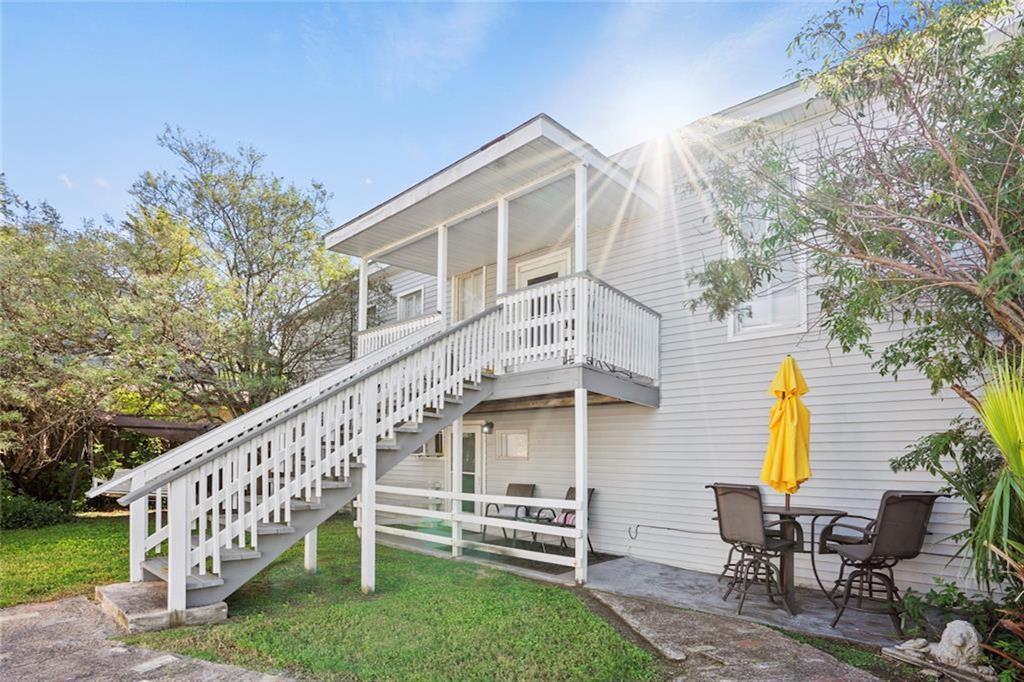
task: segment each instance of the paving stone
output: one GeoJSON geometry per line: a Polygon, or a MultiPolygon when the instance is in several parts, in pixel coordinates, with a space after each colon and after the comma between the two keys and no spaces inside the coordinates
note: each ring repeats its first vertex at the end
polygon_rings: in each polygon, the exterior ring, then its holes
{"type": "Polygon", "coordinates": [[[740,619],[682,609],[651,601],[591,590],[592,595],[616,614],[633,630],[666,658],[677,663],[680,670],[678,680],[724,680],[823,681],[866,682],[877,679],[872,675],[848,665],[813,647],[801,643],[768,627],[740,619]]]}
{"type": "Polygon", "coordinates": [[[144,680],[186,680],[200,682],[236,681],[243,682],[267,681],[284,679],[228,665],[218,664],[127,645],[109,639],[122,634],[117,627],[98,605],[82,596],[49,602],[16,606],[0,610],[0,637],[4,654],[0,659],[0,678],[6,682],[50,680],[101,680],[115,682],[140,682],[144,680]]]}

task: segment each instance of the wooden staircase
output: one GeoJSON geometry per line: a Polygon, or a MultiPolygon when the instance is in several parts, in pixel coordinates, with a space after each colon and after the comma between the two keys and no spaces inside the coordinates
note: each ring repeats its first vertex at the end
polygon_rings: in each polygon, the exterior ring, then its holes
{"type": "MultiPolygon", "coordinates": [[[[220,602],[356,497],[362,496],[363,514],[373,513],[375,480],[491,395],[495,378],[487,372],[496,365],[498,305],[446,330],[422,329],[411,342],[397,343],[340,369],[90,491],[91,497],[130,482],[130,492],[118,501],[130,507],[131,581],[166,581],[167,607],[171,614],[220,602]]],[[[361,546],[372,570],[372,533],[361,546]]]]}

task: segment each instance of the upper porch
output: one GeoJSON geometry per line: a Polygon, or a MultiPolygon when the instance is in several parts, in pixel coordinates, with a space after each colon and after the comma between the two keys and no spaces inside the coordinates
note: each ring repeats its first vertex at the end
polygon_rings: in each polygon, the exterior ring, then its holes
{"type": "Polygon", "coordinates": [[[501,307],[497,374],[510,376],[498,384],[495,401],[544,396],[553,398],[582,387],[609,398],[656,406],[658,401],[660,314],[591,274],[589,236],[594,230],[611,230],[656,208],[658,198],[634,176],[547,116],[541,114],[330,233],[326,239],[329,248],[360,258],[360,283],[358,353],[367,353],[427,327],[447,328],[495,306],[501,307]],[[369,274],[379,266],[422,274],[427,287],[398,292],[397,320],[368,330],[367,299],[369,274]]]}

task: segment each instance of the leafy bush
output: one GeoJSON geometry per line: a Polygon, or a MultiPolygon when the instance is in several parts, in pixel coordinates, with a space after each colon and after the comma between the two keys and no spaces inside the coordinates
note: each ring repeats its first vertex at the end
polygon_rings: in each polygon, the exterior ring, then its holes
{"type": "Polygon", "coordinates": [[[994,548],[1002,556],[1012,553],[1024,553],[1024,356],[1019,362],[1005,361],[994,368],[991,380],[986,384],[979,410],[981,419],[1004,460],[995,485],[984,501],[984,506],[972,533],[971,544],[973,563],[979,578],[986,578],[992,574],[1004,570],[1004,566],[995,555],[994,548]]]}
{"type": "Polygon", "coordinates": [[[0,486],[2,490],[0,494],[0,528],[4,529],[27,528],[37,528],[66,521],[70,516],[65,510],[60,503],[53,501],[41,501],[26,495],[19,495],[11,493],[9,483],[0,479],[0,486]]]}
{"type": "Polygon", "coordinates": [[[955,496],[966,502],[969,510],[969,528],[952,537],[960,542],[968,538],[978,519],[985,495],[992,489],[1003,465],[1003,459],[979,418],[955,418],[947,430],[924,436],[910,446],[907,453],[890,461],[890,467],[895,473],[922,470],[944,482],[941,491],[955,496]]]}

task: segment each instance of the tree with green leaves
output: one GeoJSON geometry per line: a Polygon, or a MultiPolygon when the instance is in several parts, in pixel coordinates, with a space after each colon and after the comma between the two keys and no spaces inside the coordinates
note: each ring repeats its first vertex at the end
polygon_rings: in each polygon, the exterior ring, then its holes
{"type": "Polygon", "coordinates": [[[112,403],[121,387],[142,377],[140,373],[116,366],[112,359],[118,353],[117,322],[114,315],[120,294],[117,281],[109,275],[116,247],[111,235],[100,230],[68,231],[55,210],[46,203],[33,207],[10,192],[0,177],[0,464],[18,491],[37,492],[37,477],[63,461],[83,457],[84,433],[92,425],[98,406],[112,403]]]}
{"type": "MultiPolygon", "coordinates": [[[[318,182],[302,188],[263,172],[264,155],[246,146],[230,154],[219,149],[209,140],[168,128],[159,139],[160,145],[174,154],[180,164],[176,172],[146,173],[130,189],[135,202],[124,222],[126,276],[135,294],[133,315],[151,345],[159,345],[167,364],[163,379],[168,388],[181,392],[180,401],[225,418],[236,416],[306,381],[338,358],[351,358],[356,272],[347,259],[324,248],[322,234],[330,225],[325,208],[329,195],[318,182]]],[[[384,310],[389,293],[386,283],[378,283],[371,296],[384,310]]]]}
{"type": "MultiPolygon", "coordinates": [[[[992,363],[1014,360],[1024,345],[1024,96],[1024,15],[1019,4],[1008,0],[879,4],[849,0],[808,23],[791,44],[800,77],[814,94],[814,106],[829,113],[810,141],[756,122],[733,132],[734,147],[716,150],[718,158],[702,187],[714,198],[714,222],[731,245],[729,256],[713,260],[689,277],[702,291],[690,304],[719,318],[739,309],[765,287],[787,286],[786,277],[812,276],[822,305],[818,323],[844,351],[858,350],[871,357],[880,373],[893,375],[912,367],[930,379],[934,390],[949,388],[977,410],[979,390],[992,363]],[[896,322],[901,332],[898,340],[878,348],[872,330],[896,322]]],[[[936,447],[954,456],[963,451],[959,444],[935,437],[921,442],[911,458],[899,463],[940,466],[936,447]]],[[[990,442],[970,442],[971,459],[999,465],[990,442]]],[[[985,495],[992,485],[992,467],[964,486],[985,495]]],[[[975,427],[957,423],[949,433],[978,433],[975,427]]]]}

